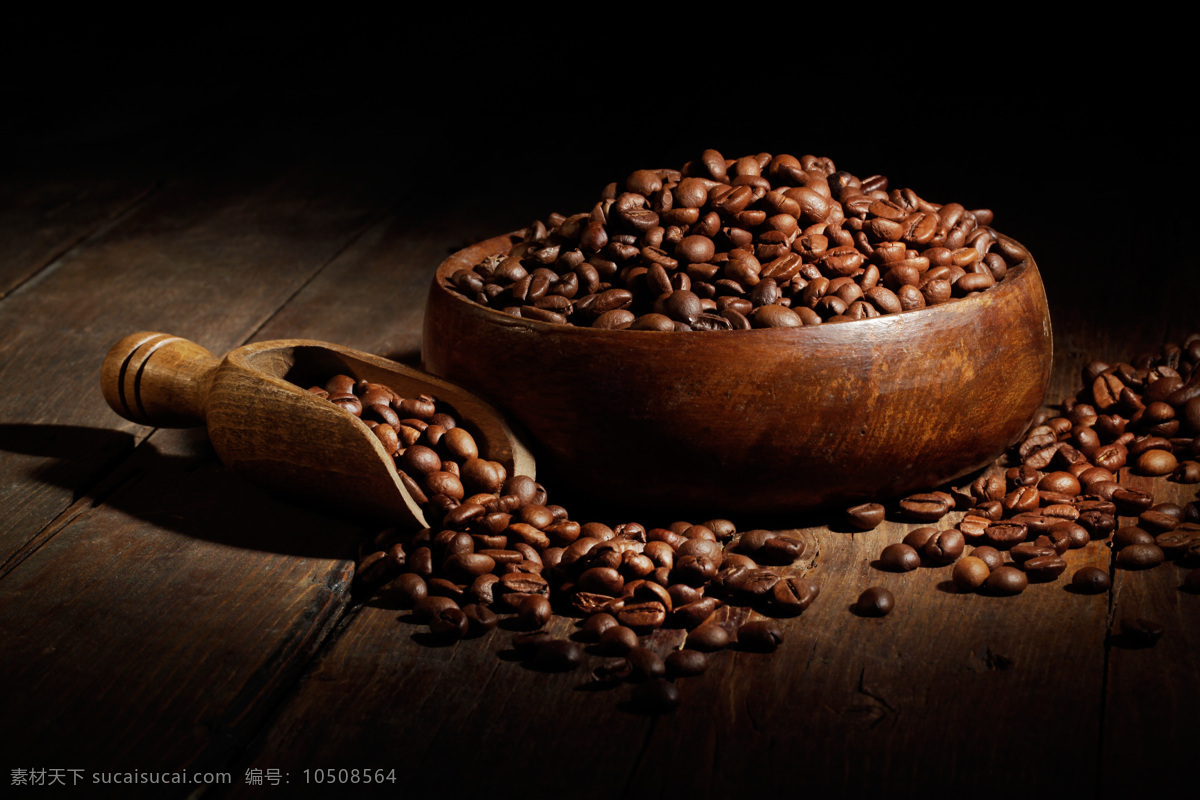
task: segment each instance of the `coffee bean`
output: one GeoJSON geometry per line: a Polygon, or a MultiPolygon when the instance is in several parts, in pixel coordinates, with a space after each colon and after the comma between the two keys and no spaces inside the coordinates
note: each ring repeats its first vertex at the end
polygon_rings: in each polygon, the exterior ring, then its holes
{"type": "Polygon", "coordinates": [[[1028,584],[1028,578],[1025,573],[1015,567],[1007,566],[1001,566],[991,572],[984,585],[993,594],[1008,596],[1019,594],[1024,591],[1028,584]]]}
{"type": "Polygon", "coordinates": [[[686,649],[674,650],[665,658],[665,664],[668,676],[672,678],[698,676],[706,670],[708,662],[708,656],[700,651],[686,649]]]}
{"type": "Polygon", "coordinates": [[[1163,550],[1154,544],[1131,544],[1117,552],[1116,563],[1118,567],[1130,570],[1140,570],[1155,567],[1162,563],[1164,559],[1163,550]]]}
{"type": "Polygon", "coordinates": [[[970,555],[983,561],[990,571],[994,571],[1003,565],[1003,558],[1001,553],[995,548],[988,546],[974,547],[970,555]]]}
{"type": "Polygon", "coordinates": [[[867,616],[880,617],[885,616],[891,612],[895,603],[894,595],[888,589],[881,587],[872,587],[863,591],[856,602],[854,610],[861,616],[867,616]]]}
{"type": "Polygon", "coordinates": [[[904,515],[909,519],[919,522],[934,522],[941,519],[952,508],[952,501],[945,495],[937,493],[920,493],[906,497],[900,501],[899,506],[904,515]]]}
{"type": "Polygon", "coordinates": [[[903,543],[918,552],[922,550],[930,539],[937,535],[939,529],[932,527],[920,527],[909,532],[904,538],[903,543]]]}
{"type": "Polygon", "coordinates": [[[1039,581],[1047,581],[1054,580],[1066,570],[1067,562],[1056,555],[1045,555],[1030,559],[1023,564],[1024,570],[1029,579],[1039,581]]]}
{"type": "Polygon", "coordinates": [[[954,562],[962,553],[965,546],[965,539],[962,533],[956,529],[950,529],[941,531],[929,539],[922,551],[925,557],[938,566],[954,562]]]}
{"type": "Polygon", "coordinates": [[[652,650],[642,647],[634,647],[625,656],[632,669],[631,679],[640,680],[664,677],[666,673],[666,668],[664,660],[652,650]]]}
{"type": "Polygon", "coordinates": [[[1078,591],[1083,593],[1094,594],[1106,592],[1111,588],[1111,578],[1107,572],[1097,567],[1091,566],[1085,566],[1076,571],[1072,577],[1072,586],[1078,591]]]}
{"type": "Polygon", "coordinates": [[[791,616],[801,613],[808,608],[819,592],[817,584],[812,579],[791,577],[780,580],[773,585],[771,592],[771,610],[778,615],[791,616]]]}
{"type": "Polygon", "coordinates": [[[955,565],[952,575],[953,581],[959,592],[972,592],[983,586],[990,574],[990,568],[984,560],[973,555],[959,559],[955,565]]]}
{"type": "Polygon", "coordinates": [[[783,635],[781,627],[772,620],[757,620],[743,624],[739,629],[737,635],[737,643],[742,648],[757,652],[774,652],[783,641],[783,635]]]}
{"type": "Polygon", "coordinates": [[[921,562],[919,553],[913,547],[903,543],[894,543],[884,548],[879,559],[881,568],[894,572],[906,572],[911,571],[919,567],[921,562]]]}
{"type": "Polygon", "coordinates": [[[540,595],[526,595],[516,609],[520,623],[524,626],[530,628],[540,628],[548,622],[552,615],[552,608],[548,599],[540,595]]]}
{"type": "Polygon", "coordinates": [[[703,652],[714,652],[725,648],[731,643],[732,638],[724,628],[714,623],[706,623],[690,631],[686,639],[686,647],[703,652]]]}
{"type": "Polygon", "coordinates": [[[494,629],[498,625],[499,617],[486,606],[472,603],[464,606],[462,610],[467,619],[469,635],[480,636],[494,629]]]}
{"type": "Polygon", "coordinates": [[[531,666],[545,671],[560,672],[575,670],[583,660],[583,648],[579,643],[568,640],[556,639],[551,639],[540,642],[537,646],[533,657],[530,662],[531,666]]]}
{"type": "Polygon", "coordinates": [[[867,531],[875,528],[884,521],[885,509],[881,504],[872,502],[856,505],[846,510],[846,517],[850,525],[859,530],[867,531]]]}

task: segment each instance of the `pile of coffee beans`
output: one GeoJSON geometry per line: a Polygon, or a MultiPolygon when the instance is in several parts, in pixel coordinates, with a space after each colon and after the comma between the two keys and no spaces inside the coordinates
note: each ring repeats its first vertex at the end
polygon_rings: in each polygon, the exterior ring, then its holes
{"type": "Polygon", "coordinates": [[[910,189],[890,188],[886,176],[859,177],[837,169],[829,158],[762,153],[730,160],[711,149],[679,169],[636,170],[622,182],[608,184],[592,211],[535,222],[509,252],[452,274],[446,286],[474,302],[529,320],[610,329],[701,331],[799,326],[870,318],[949,302],[990,288],[1028,257],[1027,250],[991,229],[992,211],[928,202],[910,189]]]}
{"type": "Polygon", "coordinates": [[[360,562],[356,580],[360,589],[394,599],[428,627],[429,635],[445,641],[481,635],[497,627],[502,615],[527,632],[515,637],[512,648],[534,668],[549,671],[575,670],[591,655],[605,659],[592,667],[592,679],[600,683],[639,682],[633,700],[648,711],[662,711],[678,704],[678,689],[670,681],[703,673],[710,654],[734,646],[747,651],[772,652],[783,642],[782,629],[770,617],[799,615],[817,598],[819,586],[802,575],[805,541],[763,530],[740,532],[726,519],[648,528],[634,521],[615,525],[574,521],[564,507],[550,504],[545,487],[526,476],[509,476],[503,464],[482,458],[473,435],[432,396],[402,397],[385,386],[338,375],[308,390],[362,419],[394,461],[405,488],[421,506],[431,527],[408,536],[392,529],[383,533],[360,562]],[[556,613],[582,618],[578,636],[591,643],[587,650],[576,641],[555,637],[543,630],[556,613]],[[677,630],[684,646],[664,657],[661,646],[651,646],[652,633],[665,628],[677,630]]]}
{"type": "MultiPolygon", "coordinates": [[[[1122,485],[1118,480],[1121,469],[1186,485],[1200,482],[1200,336],[1194,333],[1181,344],[1169,343],[1128,363],[1091,362],[1083,369],[1081,390],[1061,404],[1061,413],[1042,412],[1013,452],[1015,465],[1002,474],[989,470],[964,488],[915,494],[899,501],[897,511],[902,520],[920,524],[899,543],[888,545],[880,554],[877,567],[901,573],[924,565],[954,564],[953,581],[959,591],[1011,595],[1024,591],[1030,582],[1052,582],[1066,571],[1065,551],[1085,547],[1094,541],[1110,543],[1117,569],[1144,570],[1172,560],[1194,567],[1200,565],[1200,503],[1156,503],[1152,494],[1122,485]],[[942,530],[932,525],[954,510],[965,512],[954,528],[942,530]],[[1119,526],[1122,517],[1137,517],[1136,525],[1119,526]]],[[[1110,574],[1091,565],[1075,571],[1070,584],[1080,593],[1108,592],[1112,584],[1110,574]]],[[[886,510],[878,504],[863,504],[846,510],[846,521],[859,530],[877,526],[886,510]]],[[[1129,623],[1128,637],[1153,642],[1144,633],[1153,624],[1137,619],[1129,623]]],[[[1184,588],[1192,592],[1200,583],[1200,569],[1193,568],[1184,579],[1184,588]]],[[[863,611],[880,606],[864,592],[863,611]]]]}

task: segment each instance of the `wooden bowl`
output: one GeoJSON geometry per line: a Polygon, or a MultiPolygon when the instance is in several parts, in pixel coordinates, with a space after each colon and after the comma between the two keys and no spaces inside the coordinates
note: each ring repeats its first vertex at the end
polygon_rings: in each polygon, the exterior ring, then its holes
{"type": "Polygon", "coordinates": [[[936,486],[988,464],[1018,439],[1043,400],[1051,371],[1052,333],[1044,287],[1033,257],[1010,269],[1003,281],[987,291],[936,307],[852,322],[797,328],[710,332],[608,331],[523,320],[471,303],[448,289],[450,274],[510,248],[515,239],[505,234],[460,251],[440,265],[429,294],[424,325],[423,358],[427,369],[483,396],[527,429],[537,448],[541,478],[550,489],[564,485],[622,507],[741,513],[796,511],[900,495],[936,486]]]}

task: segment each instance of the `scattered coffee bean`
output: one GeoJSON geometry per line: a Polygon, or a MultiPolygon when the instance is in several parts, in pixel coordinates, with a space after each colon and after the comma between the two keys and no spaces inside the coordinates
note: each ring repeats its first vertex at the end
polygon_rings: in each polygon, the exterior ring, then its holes
{"type": "Polygon", "coordinates": [[[955,565],[952,575],[953,582],[960,592],[972,592],[980,588],[986,581],[990,574],[990,568],[984,560],[973,555],[959,559],[955,565]]]}
{"type": "Polygon", "coordinates": [[[782,630],[778,623],[772,620],[756,620],[744,624],[738,629],[737,639],[738,645],[745,649],[757,652],[774,652],[783,641],[783,635],[782,630]]]}
{"type": "Polygon", "coordinates": [[[1019,594],[1024,591],[1028,584],[1028,577],[1021,570],[1011,566],[1002,566],[991,572],[985,583],[985,587],[990,591],[998,595],[1009,596],[1019,594]]]}
{"type": "Polygon", "coordinates": [[[1111,578],[1107,572],[1097,567],[1091,566],[1085,566],[1076,571],[1072,577],[1072,585],[1078,592],[1093,594],[1107,592],[1112,586],[1111,578]]]}
{"type": "Polygon", "coordinates": [[[855,612],[862,616],[884,617],[891,612],[895,603],[894,595],[888,589],[881,587],[871,587],[861,593],[855,606],[855,612]]]}
{"type": "Polygon", "coordinates": [[[579,643],[568,640],[552,638],[537,645],[535,654],[530,663],[536,668],[547,671],[560,672],[574,670],[581,664],[583,656],[583,648],[579,643]]]}
{"type": "Polygon", "coordinates": [[[884,521],[885,513],[885,507],[878,503],[866,503],[850,507],[846,513],[848,523],[859,530],[867,531],[875,528],[884,521]]]}
{"type": "Polygon", "coordinates": [[[686,647],[692,649],[707,653],[718,651],[728,647],[732,640],[730,635],[722,626],[707,622],[691,631],[686,638],[686,647]]]}
{"type": "Polygon", "coordinates": [[[911,571],[919,567],[921,562],[920,556],[916,549],[904,543],[894,543],[884,548],[880,555],[879,561],[881,568],[894,572],[906,572],[911,571]]]}
{"type": "Polygon", "coordinates": [[[1159,565],[1164,561],[1164,552],[1154,544],[1131,544],[1117,552],[1116,562],[1117,566],[1123,569],[1134,570],[1148,569],[1159,565]]]}
{"type": "Polygon", "coordinates": [[[697,676],[703,673],[707,667],[708,661],[708,656],[700,651],[685,648],[681,650],[674,650],[665,658],[665,664],[668,676],[672,678],[697,676]]]}

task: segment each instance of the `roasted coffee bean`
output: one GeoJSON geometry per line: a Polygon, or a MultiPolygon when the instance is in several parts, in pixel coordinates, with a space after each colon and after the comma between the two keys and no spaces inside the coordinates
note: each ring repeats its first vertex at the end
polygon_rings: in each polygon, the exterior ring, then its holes
{"type": "Polygon", "coordinates": [[[1139,490],[1120,488],[1112,493],[1111,500],[1116,504],[1117,508],[1122,514],[1132,516],[1138,515],[1149,508],[1153,502],[1152,496],[1139,490]]]}
{"type": "Polygon", "coordinates": [[[528,595],[522,599],[516,610],[519,622],[526,628],[539,628],[548,623],[553,613],[550,602],[546,597],[539,595],[528,595]]]}
{"type": "Polygon", "coordinates": [[[1160,449],[1150,449],[1137,456],[1136,465],[1138,471],[1143,474],[1154,476],[1163,476],[1171,474],[1178,466],[1177,458],[1168,450],[1160,449]]]}
{"type": "Polygon", "coordinates": [[[598,636],[597,647],[598,652],[607,655],[618,655],[623,656],[638,646],[638,637],[635,631],[625,626],[618,625],[606,629],[598,636]]]}
{"type": "Polygon", "coordinates": [[[806,610],[815,598],[818,592],[816,583],[809,578],[788,577],[775,583],[771,591],[771,611],[777,614],[788,616],[799,614],[806,610]]]}
{"type": "Polygon", "coordinates": [[[966,539],[973,541],[983,538],[987,528],[993,520],[989,517],[975,514],[968,514],[958,523],[958,529],[966,539]]]}
{"type": "Polygon", "coordinates": [[[1028,530],[1025,525],[1011,522],[999,523],[988,526],[983,537],[992,545],[999,548],[1007,548],[1024,541],[1027,537],[1028,530]]]}
{"type": "Polygon", "coordinates": [[[955,564],[952,576],[953,581],[959,592],[971,592],[976,590],[984,584],[990,574],[990,569],[984,560],[975,556],[966,556],[958,560],[955,564]]]}
{"type": "Polygon", "coordinates": [[[920,527],[909,532],[904,538],[903,543],[917,551],[921,551],[929,540],[938,534],[938,529],[933,527],[920,527]]]}
{"type": "Polygon", "coordinates": [[[632,669],[630,678],[634,680],[643,680],[663,677],[666,673],[665,663],[661,657],[652,650],[644,647],[634,647],[625,656],[632,669]]]}
{"type": "Polygon", "coordinates": [[[1076,571],[1072,577],[1072,586],[1079,592],[1091,594],[1103,593],[1109,590],[1112,584],[1111,578],[1107,572],[1097,567],[1091,566],[1085,566],[1076,571]]]}
{"type": "Polygon", "coordinates": [[[1096,511],[1086,511],[1081,513],[1077,522],[1088,531],[1092,539],[1106,539],[1115,531],[1117,521],[1115,515],[1096,511]]]}
{"type": "Polygon", "coordinates": [[[1113,548],[1119,550],[1131,545],[1139,545],[1154,544],[1155,540],[1153,536],[1146,531],[1134,526],[1128,526],[1119,529],[1113,534],[1112,543],[1113,548]]]}
{"type": "Polygon", "coordinates": [[[413,573],[406,573],[399,576],[388,585],[388,591],[398,597],[402,606],[411,608],[428,596],[428,589],[426,581],[418,575],[413,573]]]}
{"type": "Polygon", "coordinates": [[[883,617],[890,613],[895,605],[895,598],[891,591],[882,587],[871,587],[861,593],[854,607],[855,612],[861,616],[883,617]]]}
{"type": "Polygon", "coordinates": [[[741,648],[757,652],[774,652],[783,641],[783,635],[781,627],[775,622],[771,620],[756,620],[743,624],[739,629],[737,635],[737,643],[741,648]]]}
{"type": "Polygon", "coordinates": [[[584,622],[582,626],[584,634],[590,641],[598,641],[599,637],[606,631],[619,625],[618,621],[613,615],[606,613],[598,613],[588,617],[584,622]]]}
{"type": "Polygon", "coordinates": [[[1067,568],[1067,563],[1057,555],[1045,555],[1029,559],[1023,565],[1025,573],[1031,580],[1046,581],[1057,579],[1067,568]]]}
{"type": "Polygon", "coordinates": [[[990,546],[980,546],[972,549],[970,555],[983,561],[987,566],[990,571],[994,571],[1004,564],[1003,555],[996,549],[990,546]]]}
{"type": "Polygon", "coordinates": [[[429,621],[430,633],[439,638],[457,640],[467,635],[469,628],[469,619],[462,609],[455,605],[451,605],[434,611],[429,621]]]}
{"type": "Polygon", "coordinates": [[[1164,560],[1164,551],[1154,544],[1131,544],[1118,551],[1116,558],[1117,567],[1130,570],[1138,570],[1151,568],[1160,565],[1164,560]]]}
{"type": "Polygon", "coordinates": [[[705,623],[720,606],[721,602],[717,598],[711,597],[705,597],[677,607],[673,611],[672,617],[675,623],[689,630],[693,629],[705,623]]]}
{"type": "Polygon", "coordinates": [[[1035,558],[1051,556],[1057,556],[1057,552],[1052,547],[1044,546],[1040,546],[1033,542],[1025,542],[1014,546],[1009,552],[1014,562],[1022,564],[1035,558]]]}
{"type": "Polygon", "coordinates": [[[922,551],[923,555],[934,564],[943,565],[951,563],[962,554],[965,546],[965,539],[962,533],[956,529],[947,529],[939,532],[928,541],[922,551]]]}
{"type": "Polygon", "coordinates": [[[886,570],[894,572],[906,572],[911,571],[919,567],[921,562],[920,556],[916,549],[904,543],[894,543],[884,548],[879,557],[880,567],[886,570]]]}
{"type": "Polygon", "coordinates": [[[885,509],[881,504],[872,502],[856,505],[846,510],[847,522],[856,529],[865,531],[874,529],[884,521],[885,509]]]}
{"type": "Polygon", "coordinates": [[[906,518],[918,522],[934,522],[941,519],[952,507],[952,500],[947,495],[940,493],[921,493],[908,496],[900,501],[899,506],[906,518]]]}
{"type": "Polygon", "coordinates": [[[654,601],[631,602],[626,601],[625,605],[615,614],[621,624],[638,632],[646,632],[660,627],[665,623],[667,614],[666,608],[662,602],[654,601]]]}
{"type": "Polygon", "coordinates": [[[574,670],[581,664],[583,657],[583,647],[579,643],[568,640],[551,638],[538,644],[529,665],[537,669],[554,672],[564,672],[574,670]]]}
{"type": "Polygon", "coordinates": [[[1193,551],[1200,551],[1200,524],[1192,523],[1182,523],[1171,531],[1162,533],[1156,537],[1154,543],[1163,551],[1165,558],[1172,559],[1184,558],[1193,551]]]}
{"type": "Polygon", "coordinates": [[[725,648],[731,643],[732,638],[724,628],[717,624],[709,622],[699,626],[691,631],[686,638],[686,647],[703,652],[714,652],[725,648]]]}
{"type": "Polygon", "coordinates": [[[1021,570],[1011,566],[1001,566],[991,572],[984,585],[988,591],[998,595],[1009,596],[1019,594],[1024,591],[1028,584],[1028,577],[1021,570]]]}
{"type": "Polygon", "coordinates": [[[481,636],[497,627],[499,619],[495,613],[485,606],[472,603],[464,606],[462,610],[467,619],[469,635],[481,636]]]}
{"type": "Polygon", "coordinates": [[[540,646],[556,639],[553,635],[544,630],[519,634],[513,637],[512,644],[513,649],[520,657],[528,659],[533,657],[540,646]]]}
{"type": "Polygon", "coordinates": [[[441,613],[451,608],[458,609],[458,604],[448,597],[431,595],[423,598],[415,603],[412,611],[414,619],[418,622],[428,624],[441,613]]]}
{"type": "Polygon", "coordinates": [[[1150,533],[1155,534],[1163,533],[1175,529],[1180,524],[1182,516],[1182,507],[1175,506],[1179,511],[1179,516],[1152,508],[1145,511],[1139,516],[1138,526],[1150,533]]]}
{"type": "Polygon", "coordinates": [[[664,659],[668,677],[674,678],[698,676],[706,670],[708,662],[708,656],[701,651],[686,649],[674,650],[664,659]]]}

